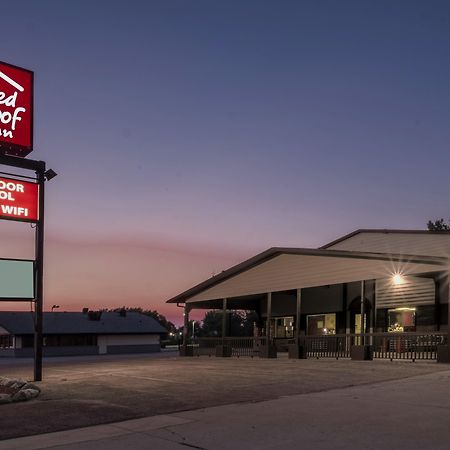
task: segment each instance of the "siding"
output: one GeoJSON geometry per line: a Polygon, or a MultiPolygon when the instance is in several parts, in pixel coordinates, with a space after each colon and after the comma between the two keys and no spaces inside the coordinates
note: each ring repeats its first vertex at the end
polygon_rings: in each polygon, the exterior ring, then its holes
{"type": "MultiPolygon", "coordinates": [[[[53,347],[43,347],[43,356],[46,357],[67,356],[90,355],[96,355],[100,352],[97,346],[55,346],[53,347]]],[[[14,351],[14,356],[20,358],[30,358],[34,356],[34,349],[29,347],[25,348],[16,348],[14,351]]]]}
{"type": "Polygon", "coordinates": [[[367,252],[389,253],[411,255],[422,255],[446,257],[450,257],[450,234],[405,233],[373,232],[361,232],[345,240],[326,248],[330,250],[343,250],[367,252]]]}
{"type": "Polygon", "coordinates": [[[393,273],[400,272],[405,275],[430,272],[443,270],[443,266],[428,264],[385,261],[339,257],[282,254],[274,258],[222,282],[190,298],[187,303],[199,301],[233,297],[302,288],[329,285],[356,281],[391,277],[393,273]]]}
{"type": "MultiPolygon", "coordinates": [[[[98,345],[100,354],[104,354],[108,353],[108,348],[123,346],[125,347],[146,346],[158,345],[159,347],[160,342],[159,335],[151,334],[153,335],[102,335],[98,336],[98,345]]],[[[118,353],[119,351],[115,352],[118,353]]]]}
{"type": "Polygon", "coordinates": [[[380,279],[376,281],[376,304],[377,308],[408,307],[412,307],[422,305],[434,305],[435,301],[435,289],[433,279],[413,277],[404,277],[404,283],[398,285],[394,285],[391,279],[380,279]]]}

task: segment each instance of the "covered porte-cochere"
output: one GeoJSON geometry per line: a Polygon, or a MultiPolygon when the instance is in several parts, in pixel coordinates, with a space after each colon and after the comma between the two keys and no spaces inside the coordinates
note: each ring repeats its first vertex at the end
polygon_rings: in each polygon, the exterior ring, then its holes
{"type": "Polygon", "coordinates": [[[183,343],[180,351],[182,355],[251,356],[274,358],[282,351],[287,352],[290,358],[327,357],[362,359],[382,358],[397,359],[438,359],[444,362],[449,360],[448,340],[449,326],[449,260],[443,257],[406,255],[320,249],[272,248],[215,276],[167,301],[184,307],[184,328],[183,343]],[[221,337],[189,339],[189,314],[193,309],[222,310],[221,337]],[[244,338],[227,335],[227,313],[232,310],[254,311],[258,318],[255,322],[253,336],[244,338]]]}

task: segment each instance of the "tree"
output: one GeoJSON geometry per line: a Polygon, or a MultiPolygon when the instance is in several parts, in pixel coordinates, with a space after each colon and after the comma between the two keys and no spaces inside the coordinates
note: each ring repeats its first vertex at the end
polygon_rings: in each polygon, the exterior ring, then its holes
{"type": "MultiPolygon", "coordinates": [[[[235,337],[242,336],[253,336],[254,323],[258,321],[258,315],[252,311],[231,311],[228,313],[229,329],[227,333],[228,334],[235,337]]],[[[210,337],[218,337],[222,335],[222,311],[208,311],[205,315],[199,332],[199,336],[210,337]]]]}
{"type": "Polygon", "coordinates": [[[199,331],[199,336],[206,337],[212,337],[221,336],[222,330],[222,312],[214,311],[207,311],[203,319],[201,328],[199,331]]]}
{"type": "Polygon", "coordinates": [[[450,222],[449,220],[449,224],[445,223],[445,222],[443,218],[432,221],[428,221],[427,225],[427,229],[430,231],[450,231],[450,222]]]}

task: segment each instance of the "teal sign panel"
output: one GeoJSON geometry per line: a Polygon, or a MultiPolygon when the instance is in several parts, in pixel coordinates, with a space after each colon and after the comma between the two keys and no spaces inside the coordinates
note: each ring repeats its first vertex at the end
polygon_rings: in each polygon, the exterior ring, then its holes
{"type": "Polygon", "coordinates": [[[0,259],[0,300],[19,300],[34,299],[34,261],[24,260],[0,259]]]}

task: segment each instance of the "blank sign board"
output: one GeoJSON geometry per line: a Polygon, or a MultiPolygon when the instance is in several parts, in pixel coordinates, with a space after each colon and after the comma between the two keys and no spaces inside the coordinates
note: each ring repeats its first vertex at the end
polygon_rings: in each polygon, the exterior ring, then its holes
{"type": "Polygon", "coordinates": [[[34,261],[22,260],[0,259],[0,300],[25,300],[34,298],[34,261]]]}

